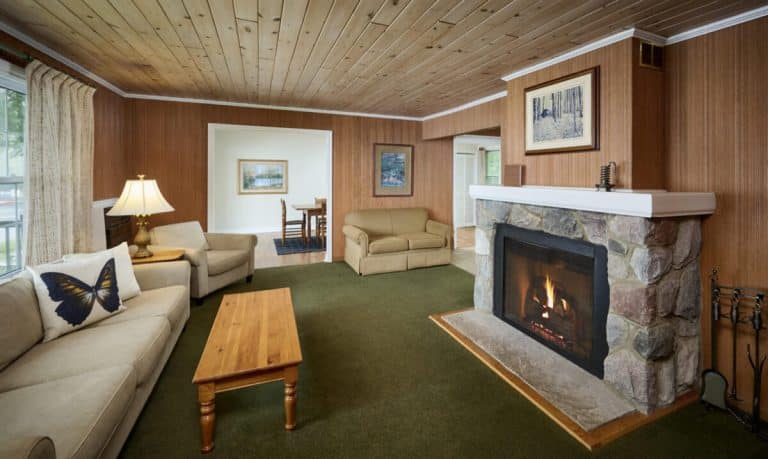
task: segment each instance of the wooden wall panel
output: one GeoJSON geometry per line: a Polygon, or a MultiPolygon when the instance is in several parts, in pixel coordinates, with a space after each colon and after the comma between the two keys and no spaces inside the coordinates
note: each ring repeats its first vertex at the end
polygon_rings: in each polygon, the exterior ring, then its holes
{"type": "MultiPolygon", "coordinates": [[[[764,108],[768,93],[768,18],[763,18],[666,47],[667,120],[667,185],[671,191],[715,191],[717,198],[717,209],[714,215],[706,219],[703,226],[702,275],[704,310],[702,315],[704,360],[704,367],[710,366],[710,313],[707,274],[717,266],[722,282],[768,289],[768,244],[768,226],[768,113],[764,108]]],[[[746,359],[746,346],[753,339],[745,332],[738,340],[737,364],[738,368],[737,387],[740,397],[751,401],[752,372],[746,359]]],[[[718,351],[718,368],[730,377],[730,349],[724,345],[718,351]]],[[[763,376],[761,416],[768,419],[768,377],[763,376]]],[[[721,341],[730,334],[727,326],[721,326],[721,341]]],[[[762,344],[763,354],[768,347],[767,338],[762,344]]],[[[749,409],[749,402],[740,404],[741,409],[749,409]]]]}
{"type": "Polygon", "coordinates": [[[94,181],[93,190],[94,200],[105,199],[120,196],[125,180],[129,178],[131,169],[130,160],[127,156],[129,152],[125,150],[126,123],[125,116],[126,102],[122,97],[100,86],[94,94],[94,181]]]}
{"type": "Polygon", "coordinates": [[[633,189],[665,189],[665,151],[664,82],[664,71],[640,66],[640,41],[634,38],[633,42],[632,115],[632,185],[633,189]]]}
{"type": "Polygon", "coordinates": [[[617,43],[565,61],[508,82],[508,90],[503,150],[504,164],[525,164],[525,183],[532,185],[547,185],[593,187],[599,177],[599,166],[614,160],[618,166],[618,182],[621,187],[632,187],[632,57],[633,39],[628,39],[617,43]],[[524,135],[524,118],[525,88],[589,68],[600,65],[600,143],[598,151],[591,151],[525,156],[524,135]]]}
{"type": "Polygon", "coordinates": [[[175,212],[154,216],[152,224],[163,224],[188,220],[198,220],[207,227],[207,124],[220,123],[329,130],[333,132],[334,165],[333,170],[334,258],[343,257],[343,237],[341,231],[344,215],[350,210],[375,207],[401,207],[422,206],[428,208],[433,217],[450,224],[452,220],[452,143],[450,139],[421,141],[421,122],[331,115],[323,114],[143,100],[128,100],[128,112],[130,137],[129,148],[134,156],[132,173],[143,173],[157,179],[162,192],[175,208],[175,212]],[[398,143],[414,145],[414,196],[405,198],[373,198],[372,193],[372,159],[373,143],[398,143]]]}
{"type": "Polygon", "coordinates": [[[431,119],[423,122],[423,139],[432,139],[448,137],[496,128],[502,125],[502,118],[505,114],[505,98],[500,98],[486,103],[440,117],[431,119]]]}
{"type": "MultiPolygon", "coordinates": [[[[94,200],[109,198],[118,196],[125,180],[129,174],[129,168],[124,145],[124,129],[125,123],[124,116],[125,102],[123,98],[76,71],[19,41],[0,30],[0,43],[27,54],[50,66],[68,74],[96,88],[94,96],[94,121],[95,125],[94,144],[94,200]]],[[[24,62],[15,62],[23,66],[24,62]]]]}

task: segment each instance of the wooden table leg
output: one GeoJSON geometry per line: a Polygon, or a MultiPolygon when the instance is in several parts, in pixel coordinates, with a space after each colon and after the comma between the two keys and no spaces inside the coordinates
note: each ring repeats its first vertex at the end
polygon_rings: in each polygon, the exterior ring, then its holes
{"type": "Polygon", "coordinates": [[[298,368],[296,367],[285,368],[284,375],[284,390],[285,396],[284,400],[286,421],[285,428],[287,430],[293,430],[296,425],[296,388],[298,377],[298,368]]]}
{"type": "Polygon", "coordinates": [[[201,442],[202,440],[201,452],[206,453],[211,452],[214,448],[215,416],[215,392],[213,383],[198,385],[198,396],[200,408],[201,442]]]}

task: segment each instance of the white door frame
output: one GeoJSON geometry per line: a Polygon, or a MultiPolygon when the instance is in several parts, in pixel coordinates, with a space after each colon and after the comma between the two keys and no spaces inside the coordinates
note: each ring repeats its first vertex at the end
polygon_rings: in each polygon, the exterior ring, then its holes
{"type": "Polygon", "coordinates": [[[217,130],[241,130],[245,129],[258,131],[271,130],[279,130],[287,133],[296,132],[322,133],[326,135],[328,142],[327,161],[329,173],[327,196],[327,224],[326,228],[327,234],[327,241],[324,262],[332,262],[333,245],[333,133],[329,130],[290,128],[266,126],[213,123],[208,123],[207,174],[207,209],[208,231],[216,231],[214,205],[215,174],[211,172],[215,170],[215,135],[217,130]]]}
{"type": "MultiPolygon", "coordinates": [[[[459,153],[470,153],[468,152],[459,152],[457,148],[457,144],[462,143],[469,143],[478,144],[484,146],[490,146],[500,148],[501,142],[501,137],[477,135],[468,134],[466,135],[453,136],[453,173],[455,178],[456,166],[456,155],[459,153]]],[[[456,188],[454,183],[453,196],[453,200],[452,207],[455,216],[456,214],[456,188]]],[[[476,173],[478,166],[478,152],[474,152],[475,167],[476,173]]],[[[455,242],[458,234],[458,226],[454,223],[454,240],[455,242]]],[[[474,211],[472,217],[473,224],[476,225],[476,216],[474,211]]]]}
{"type": "MultiPolygon", "coordinates": [[[[472,155],[475,168],[476,173],[477,171],[478,160],[476,152],[461,152],[454,150],[453,157],[453,174],[454,178],[453,201],[452,205],[453,211],[454,216],[458,215],[457,199],[459,195],[457,188],[455,185],[455,175],[457,167],[457,155],[472,155]]],[[[457,231],[459,227],[455,222],[454,224],[454,241],[457,234],[457,231]]],[[[472,225],[476,224],[476,217],[473,211],[472,216],[472,225]]]]}

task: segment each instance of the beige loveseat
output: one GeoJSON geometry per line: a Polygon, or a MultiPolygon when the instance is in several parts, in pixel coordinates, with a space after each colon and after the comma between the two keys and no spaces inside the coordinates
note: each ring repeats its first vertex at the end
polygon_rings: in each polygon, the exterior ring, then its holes
{"type": "Polygon", "coordinates": [[[364,275],[407,270],[422,267],[449,264],[451,260],[451,247],[452,231],[451,226],[428,219],[428,209],[420,208],[400,208],[398,209],[370,209],[354,211],[346,214],[343,229],[345,237],[345,261],[359,274],[364,275]]]}
{"type": "Polygon", "coordinates": [[[201,302],[204,297],[210,293],[245,278],[247,282],[251,281],[254,268],[254,249],[257,243],[257,236],[249,234],[204,233],[198,221],[191,221],[155,227],[150,232],[152,244],[149,248],[154,251],[166,250],[170,248],[184,248],[185,258],[192,265],[191,280],[191,297],[201,302]]]}
{"type": "Polygon", "coordinates": [[[157,380],[189,317],[189,291],[190,267],[186,261],[135,265],[135,274],[142,291],[140,295],[125,301],[126,310],[106,319],[43,344],[43,329],[32,278],[26,273],[0,285],[0,413],[4,421],[0,433],[0,458],[70,458],[117,457],[157,380]]]}

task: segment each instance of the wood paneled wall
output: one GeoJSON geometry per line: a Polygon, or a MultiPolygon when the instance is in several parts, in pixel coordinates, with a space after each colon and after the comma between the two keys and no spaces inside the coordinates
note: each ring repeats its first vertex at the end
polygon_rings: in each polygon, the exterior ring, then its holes
{"type": "MultiPolygon", "coordinates": [[[[710,312],[707,276],[714,266],[719,269],[721,281],[728,284],[749,286],[768,289],[768,225],[768,113],[765,109],[768,93],[768,18],[763,18],[666,47],[667,122],[667,187],[673,191],[714,191],[717,198],[717,210],[703,224],[702,275],[704,310],[702,316],[704,336],[703,343],[705,368],[710,365],[710,312]]],[[[752,387],[752,371],[746,359],[746,345],[752,342],[751,333],[744,332],[738,340],[738,366],[737,389],[740,397],[751,401],[752,387]]],[[[729,325],[722,324],[720,334],[722,345],[718,352],[718,368],[730,379],[730,349],[724,340],[730,333],[729,325]]],[[[768,419],[768,375],[763,375],[762,417],[768,419]]],[[[768,350],[767,332],[762,347],[764,355],[768,350]]],[[[745,402],[739,407],[749,410],[749,403],[745,402]]]]}
{"type": "Polygon", "coordinates": [[[125,114],[126,100],[120,96],[100,86],[94,94],[94,181],[93,188],[94,200],[106,199],[119,196],[121,192],[126,179],[130,177],[132,168],[130,154],[125,147],[127,133],[125,128],[126,124],[125,114]]]}
{"type": "MultiPolygon", "coordinates": [[[[109,198],[119,195],[125,180],[129,173],[129,163],[124,146],[124,130],[125,122],[124,117],[125,99],[87,77],[21,42],[0,30],[0,43],[27,54],[56,69],[66,73],[96,88],[94,96],[94,121],[95,125],[94,146],[94,200],[109,198]]],[[[16,64],[23,65],[23,61],[16,64]]]]}
{"type": "Polygon", "coordinates": [[[664,71],[640,66],[640,41],[635,39],[633,44],[632,57],[633,74],[632,81],[632,139],[631,143],[632,153],[632,187],[636,189],[665,189],[665,144],[664,71]]]}
{"type": "Polygon", "coordinates": [[[329,130],[333,132],[333,176],[334,258],[343,257],[343,236],[341,232],[344,216],[348,211],[362,208],[422,206],[428,208],[432,218],[452,224],[452,141],[448,139],[423,141],[420,122],[233,107],[143,100],[128,100],[127,121],[130,141],[128,147],[132,155],[132,173],[144,173],[158,180],[161,190],[177,211],[153,217],[153,225],[198,219],[206,227],[207,209],[207,124],[220,123],[329,130]],[[373,143],[414,144],[414,193],[412,197],[392,198],[373,198],[372,193],[373,143]]]}
{"type": "Polygon", "coordinates": [[[660,72],[638,68],[635,54],[640,42],[630,38],[509,81],[506,102],[506,115],[502,131],[504,164],[525,164],[525,184],[590,187],[597,183],[600,166],[614,160],[618,166],[618,185],[624,188],[659,188],[663,179],[663,161],[658,161],[663,143],[663,129],[646,129],[648,120],[653,120],[654,126],[662,119],[663,111],[661,106],[663,82],[660,72]],[[524,123],[525,88],[590,68],[600,66],[600,78],[599,149],[591,151],[525,156],[524,123]]]}
{"type": "Polygon", "coordinates": [[[423,139],[434,139],[448,137],[452,137],[458,135],[477,132],[500,127],[503,123],[503,118],[505,114],[505,102],[506,98],[500,98],[457,112],[440,117],[428,120],[423,122],[423,139]]]}

